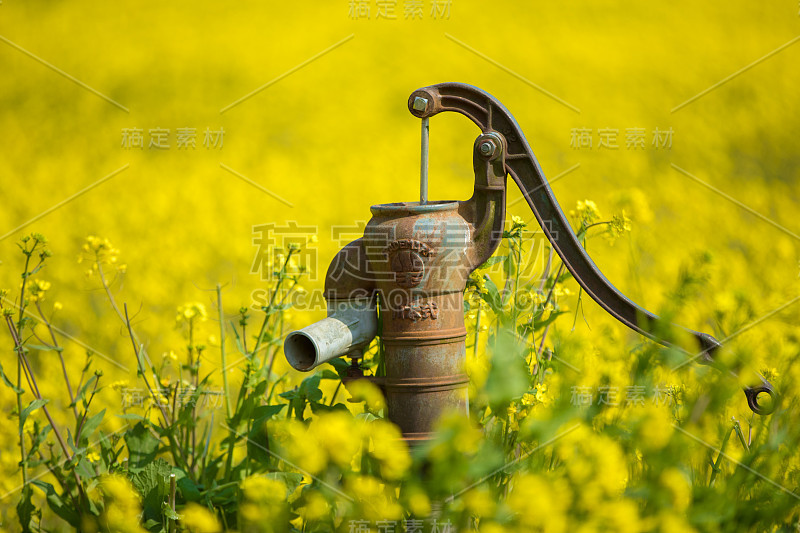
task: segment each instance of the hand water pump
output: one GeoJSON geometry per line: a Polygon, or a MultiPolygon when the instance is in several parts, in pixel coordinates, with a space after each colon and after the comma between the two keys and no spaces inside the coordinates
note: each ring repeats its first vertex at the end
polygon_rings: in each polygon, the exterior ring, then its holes
{"type": "MultiPolygon", "coordinates": [[[[603,276],[581,245],[554,196],[531,149],[515,119],[498,100],[480,89],[461,83],[443,83],[415,90],[408,99],[409,112],[422,120],[422,178],[420,202],[394,203],[371,206],[372,215],[363,237],[346,245],[333,259],[324,282],[329,317],[288,335],[283,350],[292,367],[306,372],[335,357],[348,356],[353,359],[352,377],[363,376],[356,362],[378,331],[377,304],[380,308],[386,375],[378,379],[385,394],[389,419],[398,425],[410,446],[432,439],[436,420],[445,410],[460,409],[467,413],[467,377],[463,369],[466,333],[463,312],[463,298],[468,275],[491,256],[501,242],[504,225],[507,175],[516,183],[552,246],[584,291],[613,317],[640,334],[664,345],[670,344],[656,334],[672,328],[684,329],[699,343],[699,363],[715,365],[714,354],[721,345],[712,336],[670,324],[629,300],[603,276]],[[427,201],[427,119],[443,112],[457,112],[467,117],[482,130],[473,145],[474,193],[468,201],[427,201]]],[[[744,389],[751,411],[766,415],[778,403],[773,387],[762,377],[760,385],[744,389]]]]}

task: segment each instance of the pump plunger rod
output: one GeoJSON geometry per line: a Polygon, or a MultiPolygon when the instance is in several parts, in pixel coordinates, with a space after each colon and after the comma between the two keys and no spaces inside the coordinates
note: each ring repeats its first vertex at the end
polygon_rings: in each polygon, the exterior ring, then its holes
{"type": "MultiPolygon", "coordinates": [[[[428,201],[428,168],[429,146],[429,118],[425,117],[421,119],[421,158],[420,181],[420,204],[425,205],[428,201]]],[[[428,102],[426,98],[416,98],[412,105],[414,109],[424,111],[428,102]]]]}

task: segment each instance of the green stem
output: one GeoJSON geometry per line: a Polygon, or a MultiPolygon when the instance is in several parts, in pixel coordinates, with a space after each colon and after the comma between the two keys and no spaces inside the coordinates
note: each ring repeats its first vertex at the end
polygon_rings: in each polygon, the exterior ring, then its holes
{"type": "MultiPolygon", "coordinates": [[[[62,350],[56,350],[59,357],[70,400],[76,420],[79,418],[77,407],[73,392],[66,368],[62,350]]],[[[46,318],[42,310],[38,300],[35,304],[41,318],[49,331],[54,347],[58,348],[59,346],[53,329],[50,323],[46,318]]]]}
{"type": "Polygon", "coordinates": [[[721,462],[724,455],[724,451],[733,432],[734,432],[733,426],[727,433],[722,442],[719,453],[716,460],[712,464],[712,470],[709,481],[709,487],[713,486],[713,484],[718,473],[720,471],[719,466],[721,462]]]}
{"type": "Polygon", "coordinates": [[[194,317],[189,319],[189,355],[191,366],[190,370],[192,374],[192,378],[194,387],[192,391],[191,401],[192,403],[192,410],[190,434],[191,442],[191,451],[190,455],[191,461],[190,467],[193,474],[197,464],[196,443],[196,427],[197,423],[196,414],[196,398],[199,376],[200,352],[194,347],[194,317]],[[197,357],[196,361],[191,359],[193,351],[197,351],[197,357]]]}
{"type": "MultiPolygon", "coordinates": [[[[133,330],[127,310],[127,305],[123,303],[124,315],[120,313],[120,317],[126,326],[137,362],[137,366],[151,398],[158,408],[161,413],[164,423],[163,428],[168,430],[167,433],[171,453],[175,461],[189,474],[194,482],[193,474],[190,470],[188,460],[182,452],[182,448],[179,447],[174,435],[171,420],[147,378],[147,374],[142,362],[147,357],[146,353],[140,354],[145,348],[136,345],[136,336],[133,330]]],[[[106,291],[112,302],[112,306],[117,309],[116,304],[108,288],[106,291]]]]}
{"type": "MultiPolygon", "coordinates": [[[[29,274],[28,268],[30,263],[31,256],[32,250],[30,253],[26,253],[26,258],[25,262],[24,271],[22,278],[23,279],[20,292],[20,301],[17,325],[17,331],[22,331],[22,321],[24,313],[25,303],[25,291],[29,274]]],[[[35,243],[34,246],[35,249],[35,243]]]]}
{"type": "MultiPolygon", "coordinates": [[[[18,356],[18,360],[24,370],[29,387],[35,398],[39,400],[43,399],[41,395],[34,375],[31,367],[25,355],[23,344],[18,333],[14,327],[12,320],[8,317],[7,323],[13,339],[18,356]]],[[[52,429],[54,434],[68,461],[72,460],[69,450],[46,405],[42,405],[41,409],[44,413],[52,429]]],[[[80,476],[76,470],[73,471],[79,494],[82,500],[84,495],[80,476]]],[[[23,456],[23,463],[25,459],[23,456]]]]}
{"type": "Polygon", "coordinates": [[[268,306],[266,306],[264,319],[261,325],[254,349],[251,353],[253,354],[257,353],[261,345],[266,327],[271,317],[271,311],[283,280],[283,275],[284,277],[286,267],[290,259],[294,252],[294,250],[290,249],[278,275],[278,281],[270,299],[268,306]]]}
{"type": "MultiPolygon", "coordinates": [[[[237,438],[236,428],[234,424],[229,422],[229,429],[230,433],[229,442],[227,453],[225,472],[225,479],[229,479],[232,469],[233,453],[237,438]]],[[[237,400],[235,412],[238,413],[247,393],[247,386],[252,368],[252,364],[248,362],[237,400]]]]}
{"type": "MultiPolygon", "coordinates": [[[[173,514],[176,510],[176,474],[170,474],[170,483],[169,498],[168,502],[173,514]]],[[[174,533],[175,529],[175,520],[170,518],[168,522],[169,524],[169,533],[174,533]]]]}
{"type": "MultiPolygon", "coordinates": [[[[26,457],[24,437],[24,426],[21,415],[23,409],[22,402],[22,392],[17,393],[17,406],[21,460],[23,481],[23,486],[27,486],[28,480],[27,462],[26,457]]],[[[29,275],[28,270],[33,249],[31,252],[25,252],[26,257],[22,284],[20,294],[20,300],[17,329],[21,329],[25,303],[24,295],[28,277],[29,275]]],[[[18,390],[22,390],[22,361],[18,357],[17,364],[17,386],[18,390]]],[[[15,331],[11,326],[11,322],[9,319],[9,328],[13,338],[15,336],[15,331]]],[[[34,239],[34,249],[38,241],[34,239]]]]}
{"type": "Polygon", "coordinates": [[[80,441],[81,435],[86,418],[88,415],[89,408],[92,401],[97,391],[100,379],[100,375],[96,375],[94,386],[90,396],[87,402],[86,402],[82,418],[79,421],[76,431],[75,442],[77,446],[80,441]]]}
{"type": "Polygon", "coordinates": [[[479,299],[476,319],[474,339],[474,356],[477,361],[478,355],[480,335],[481,311],[482,306],[479,299]]]}
{"type": "Polygon", "coordinates": [[[17,362],[17,387],[20,392],[17,393],[17,409],[19,424],[19,434],[23,483],[23,487],[27,486],[28,480],[27,462],[26,458],[24,436],[24,426],[21,415],[23,409],[22,404],[22,364],[19,359],[17,362]]]}
{"type": "Polygon", "coordinates": [[[225,343],[225,330],[221,294],[221,287],[219,282],[216,287],[220,332],[220,350],[222,366],[222,370],[223,386],[226,405],[226,413],[228,421],[232,416],[232,408],[230,403],[226,356],[225,343]]]}
{"type": "Polygon", "coordinates": [[[339,381],[329,403],[330,406],[333,406],[337,395],[342,385],[342,383],[340,379],[339,381]]]}

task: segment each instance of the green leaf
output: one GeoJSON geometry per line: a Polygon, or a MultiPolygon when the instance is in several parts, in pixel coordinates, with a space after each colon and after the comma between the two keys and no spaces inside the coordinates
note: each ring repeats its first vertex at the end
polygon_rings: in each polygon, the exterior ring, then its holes
{"type": "Polygon", "coordinates": [[[281,397],[290,401],[290,410],[287,416],[291,416],[293,412],[298,419],[302,420],[306,402],[319,402],[322,398],[323,394],[319,387],[321,376],[317,373],[303,380],[297,390],[293,390],[280,394],[281,397]]]}
{"type": "Polygon", "coordinates": [[[49,400],[45,399],[36,399],[31,402],[27,407],[23,409],[22,413],[20,414],[21,424],[24,425],[26,420],[31,413],[47,404],[49,400]]]}
{"type": "Polygon", "coordinates": [[[346,373],[350,365],[349,363],[342,358],[335,358],[326,362],[333,367],[340,379],[346,377],[346,373]]]}
{"type": "Polygon", "coordinates": [[[33,517],[37,512],[35,505],[31,502],[32,494],[32,490],[30,485],[25,485],[22,490],[21,497],[16,507],[16,510],[23,533],[28,533],[32,531],[31,524],[33,517]]]}
{"type": "Polygon", "coordinates": [[[573,277],[571,272],[567,271],[566,271],[557,279],[557,283],[562,283],[567,280],[572,278],[573,277]]]}
{"type": "Polygon", "coordinates": [[[0,378],[2,378],[3,382],[17,394],[23,394],[25,391],[12,383],[7,376],[4,371],[0,363],[0,378]]]}
{"type": "Polygon", "coordinates": [[[115,416],[122,419],[148,421],[148,419],[138,414],[132,413],[125,413],[116,415],[115,416]]]}
{"type": "Polygon", "coordinates": [[[482,295],[482,296],[496,314],[500,314],[502,311],[502,301],[497,287],[490,277],[485,275],[484,277],[486,284],[487,293],[482,295]]]}
{"type": "Polygon", "coordinates": [[[166,518],[170,520],[177,521],[182,519],[182,515],[180,515],[174,510],[170,506],[168,502],[164,501],[162,504],[162,512],[166,518]]]}
{"type": "Polygon", "coordinates": [[[251,430],[247,434],[247,457],[252,460],[267,466],[272,458],[269,452],[269,431],[267,423],[268,418],[261,418],[253,423],[251,430]]]}
{"type": "Polygon", "coordinates": [[[530,388],[530,379],[526,362],[519,350],[514,338],[509,335],[504,335],[497,338],[497,348],[494,352],[486,384],[486,391],[491,408],[494,413],[504,414],[511,401],[521,397],[530,388]]]}
{"type": "Polygon", "coordinates": [[[26,344],[26,347],[40,351],[52,351],[63,352],[63,347],[49,346],[34,344],[26,344]]]}
{"type": "Polygon", "coordinates": [[[65,503],[61,496],[57,493],[53,485],[39,480],[35,480],[30,483],[44,492],[48,506],[54,513],[72,526],[78,528],[81,526],[79,514],[72,505],[65,503]]]}
{"type": "Polygon", "coordinates": [[[142,504],[145,518],[157,520],[161,519],[161,504],[167,496],[169,492],[169,477],[172,472],[172,466],[163,459],[160,458],[148,464],[143,468],[131,473],[130,478],[132,484],[142,496],[143,499],[142,504]]]}
{"type": "Polygon", "coordinates": [[[70,407],[78,405],[79,401],[83,401],[85,406],[85,398],[87,393],[97,380],[98,376],[95,374],[90,377],[84,385],[80,388],[73,401],[70,405],[70,407]]]}
{"type": "Polygon", "coordinates": [[[303,474],[295,472],[271,472],[264,474],[265,478],[282,481],[286,485],[287,489],[286,497],[291,496],[297,488],[302,483],[304,478],[303,474]]]}
{"type": "Polygon", "coordinates": [[[507,256],[494,256],[492,257],[491,257],[479,267],[477,268],[482,269],[486,269],[496,264],[505,260],[507,256]]]}
{"type": "Polygon", "coordinates": [[[143,468],[150,463],[155,460],[160,443],[159,439],[152,435],[145,425],[141,421],[131,429],[126,432],[124,437],[129,453],[129,465],[131,469],[143,468]]]}
{"type": "Polygon", "coordinates": [[[329,369],[324,369],[317,373],[319,374],[321,379],[324,379],[339,380],[340,378],[339,374],[329,369]]]}
{"type": "Polygon", "coordinates": [[[177,483],[177,488],[180,494],[185,501],[193,501],[197,502],[203,500],[204,496],[193,481],[188,477],[186,476],[184,472],[178,469],[173,469],[173,473],[176,473],[177,483]],[[181,473],[183,477],[178,477],[177,472],[181,473]]]}
{"type": "Polygon", "coordinates": [[[103,409],[100,413],[86,419],[80,429],[80,436],[77,445],[80,448],[84,447],[88,444],[88,440],[95,431],[101,422],[107,409],[103,409]]]}
{"type": "Polygon", "coordinates": [[[315,414],[327,413],[339,411],[349,412],[348,408],[342,403],[338,403],[332,406],[327,405],[322,403],[314,402],[308,402],[312,412],[315,414]]]}
{"type": "Polygon", "coordinates": [[[247,441],[248,457],[256,461],[266,464],[270,461],[270,455],[267,450],[269,449],[267,421],[284,409],[286,404],[278,405],[264,405],[256,407],[253,411],[252,418],[252,427],[247,436],[247,441]]]}
{"type": "Polygon", "coordinates": [[[248,395],[242,403],[241,407],[235,414],[232,420],[232,427],[237,428],[240,423],[252,419],[252,414],[255,408],[261,404],[268,385],[267,380],[261,380],[248,395]]]}
{"type": "Polygon", "coordinates": [[[38,430],[39,426],[39,422],[34,422],[34,433],[35,435],[28,450],[27,454],[29,460],[36,456],[36,453],[41,445],[46,439],[52,428],[49,424],[44,425],[44,427],[40,430],[38,430]]]}
{"type": "Polygon", "coordinates": [[[148,531],[155,533],[166,533],[167,529],[162,525],[161,521],[151,518],[147,518],[149,519],[143,521],[142,526],[148,531]]]}
{"type": "MultiPolygon", "coordinates": [[[[545,320],[540,321],[536,319],[534,321],[534,330],[537,331],[547,326],[557,319],[559,315],[565,314],[565,311],[560,311],[556,312],[551,312],[550,316],[545,320]]],[[[539,317],[541,314],[539,312],[539,317]]]]}
{"type": "Polygon", "coordinates": [[[282,411],[286,404],[280,404],[276,405],[265,405],[256,407],[253,411],[252,420],[258,420],[264,418],[268,419],[282,411]]]}
{"type": "Polygon", "coordinates": [[[516,264],[511,254],[509,254],[504,262],[504,269],[506,278],[513,278],[516,274],[516,264]]]}

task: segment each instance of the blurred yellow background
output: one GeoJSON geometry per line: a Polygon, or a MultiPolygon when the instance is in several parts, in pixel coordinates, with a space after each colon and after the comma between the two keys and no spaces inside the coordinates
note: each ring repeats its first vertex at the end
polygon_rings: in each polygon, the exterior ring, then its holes
{"type": "MultiPolygon", "coordinates": [[[[417,199],[419,184],[419,122],[407,112],[406,99],[415,88],[447,80],[473,84],[494,95],[515,115],[549,179],[562,175],[551,187],[567,212],[580,200],[592,199],[605,216],[624,208],[633,221],[633,232],[611,247],[598,238],[588,249],[605,276],[637,303],[657,312],[681,271],[701,251],[715,258],[703,301],[689,308],[681,323],[723,338],[796,297],[800,270],[800,226],[796,219],[800,174],[798,82],[800,78],[800,8],[796,0],[772,2],[530,2],[453,0],[449,2],[177,2],[3,2],[0,6],[0,199],[0,286],[18,292],[21,258],[14,243],[32,230],[47,235],[54,255],[41,277],[53,283],[47,299],[64,304],[54,323],[86,344],[133,369],[135,364],[128,341],[97,285],[75,260],[86,235],[108,237],[119,250],[128,272],[118,281],[119,299],[138,311],[136,323],[152,354],[181,349],[184,342],[174,326],[175,308],[187,301],[205,302],[213,318],[214,285],[223,283],[226,313],[233,316],[265,283],[251,268],[256,254],[253,225],[295,223],[318,228],[316,278],[305,289],[318,290],[326,267],[339,246],[330,229],[369,220],[369,205],[417,199]],[[178,148],[175,135],[180,128],[196,128],[196,148],[178,148]],[[169,129],[169,149],[150,148],[149,129],[169,129]],[[123,130],[142,128],[144,148],[123,147],[123,130]],[[626,135],[633,129],[645,130],[644,147],[626,147],[626,135]],[[222,147],[203,146],[205,130],[224,131],[222,147]],[[576,146],[575,133],[588,130],[593,146],[576,146]],[[671,131],[671,146],[652,141],[656,131],[671,131]],[[378,13],[382,4],[394,5],[395,20],[378,13]],[[616,148],[598,144],[616,129],[616,148]]],[[[430,198],[466,199],[472,191],[472,143],[478,132],[463,116],[437,116],[431,120],[430,198]]],[[[772,366],[795,334],[799,306],[790,307],[737,338],[766,366],[772,366]]],[[[592,303],[584,302],[590,329],[579,320],[575,335],[592,339],[618,327],[592,303]]],[[[533,218],[513,184],[509,192],[509,215],[533,218]]],[[[83,362],[83,348],[71,342],[64,351],[77,374],[83,362]]],[[[11,338],[2,335],[3,364],[12,369],[11,338]]],[[[297,328],[321,316],[319,311],[294,314],[297,328]]],[[[116,367],[97,359],[110,381],[124,377],[116,367]]],[[[42,377],[59,374],[40,354],[42,377]]],[[[16,398],[4,388],[0,396],[8,413],[16,398]]],[[[208,322],[205,335],[218,335],[217,325],[208,322]]],[[[14,451],[2,462],[11,475],[14,451]]]]}

